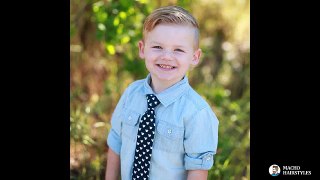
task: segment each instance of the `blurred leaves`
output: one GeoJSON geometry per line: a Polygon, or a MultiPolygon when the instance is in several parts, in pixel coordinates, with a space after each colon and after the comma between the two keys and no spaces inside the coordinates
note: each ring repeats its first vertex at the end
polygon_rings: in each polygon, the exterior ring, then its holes
{"type": "Polygon", "coordinates": [[[70,0],[70,62],[71,66],[70,83],[70,108],[71,112],[70,123],[70,179],[89,179],[95,180],[104,179],[106,160],[105,153],[107,149],[106,138],[111,126],[109,122],[113,111],[122,93],[128,85],[135,80],[145,78],[147,72],[144,63],[138,56],[138,42],[142,37],[143,20],[152,10],[160,6],[173,5],[179,5],[190,11],[199,21],[201,34],[200,45],[203,52],[200,64],[188,73],[190,84],[211,105],[219,120],[219,139],[217,152],[214,165],[209,172],[209,179],[227,180],[232,179],[239,180],[250,179],[250,32],[250,11],[250,0],[231,0],[219,1],[197,0],[193,1],[189,0],[178,1],[174,0],[159,1],[139,0],[132,1],[122,0],[87,0],[83,1],[77,0],[70,0]]]}

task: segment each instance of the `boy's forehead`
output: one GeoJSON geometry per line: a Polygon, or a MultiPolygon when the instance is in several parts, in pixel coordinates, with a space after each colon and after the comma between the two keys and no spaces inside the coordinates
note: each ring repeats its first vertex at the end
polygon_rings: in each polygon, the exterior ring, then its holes
{"type": "Polygon", "coordinates": [[[143,32],[143,39],[146,44],[147,44],[152,41],[159,42],[157,43],[161,42],[165,44],[177,46],[183,46],[188,47],[192,46],[193,49],[198,49],[199,47],[199,33],[198,29],[192,26],[187,24],[182,24],[163,23],[156,25],[153,30],[143,32]]]}
{"type": "Polygon", "coordinates": [[[160,30],[158,29],[165,30],[176,30],[188,32],[192,33],[197,29],[189,25],[181,24],[171,24],[161,23],[163,24],[159,24],[155,26],[152,30],[145,32],[148,33],[158,31],[160,30]]]}
{"type": "Polygon", "coordinates": [[[190,26],[184,25],[168,25],[166,24],[164,25],[160,24],[162,25],[157,25],[154,29],[148,32],[145,32],[145,40],[148,40],[154,42],[160,41],[162,40],[164,36],[172,37],[174,39],[179,39],[179,38],[183,39],[187,38],[188,39],[194,39],[196,33],[196,29],[190,26]]]}

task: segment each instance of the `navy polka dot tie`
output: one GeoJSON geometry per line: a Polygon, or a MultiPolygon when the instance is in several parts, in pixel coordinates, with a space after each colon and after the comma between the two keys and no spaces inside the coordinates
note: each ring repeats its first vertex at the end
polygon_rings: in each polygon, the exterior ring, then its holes
{"type": "Polygon", "coordinates": [[[152,147],[154,138],[155,130],[155,118],[156,118],[154,110],[156,106],[160,104],[160,102],[155,95],[149,94],[147,94],[147,98],[148,108],[140,120],[139,127],[137,135],[137,139],[136,146],[134,161],[133,165],[132,180],[148,180],[149,178],[150,163],[152,152],[152,147]]]}

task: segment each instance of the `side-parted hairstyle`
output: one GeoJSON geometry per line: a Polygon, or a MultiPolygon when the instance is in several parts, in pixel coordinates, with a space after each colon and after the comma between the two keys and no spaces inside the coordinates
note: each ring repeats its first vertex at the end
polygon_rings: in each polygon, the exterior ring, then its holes
{"type": "Polygon", "coordinates": [[[198,48],[199,46],[199,26],[195,18],[186,10],[181,7],[177,6],[168,6],[164,7],[161,7],[155,10],[145,19],[143,29],[143,39],[146,37],[147,33],[153,30],[157,25],[162,24],[184,25],[193,27],[195,30],[195,47],[198,48]]]}

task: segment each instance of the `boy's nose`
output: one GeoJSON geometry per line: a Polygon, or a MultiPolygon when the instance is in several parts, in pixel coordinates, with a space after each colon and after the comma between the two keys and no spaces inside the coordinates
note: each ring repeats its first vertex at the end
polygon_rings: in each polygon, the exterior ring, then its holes
{"type": "Polygon", "coordinates": [[[162,53],[162,59],[169,60],[171,60],[174,56],[174,54],[172,53],[175,53],[169,50],[163,50],[162,53]]]}

